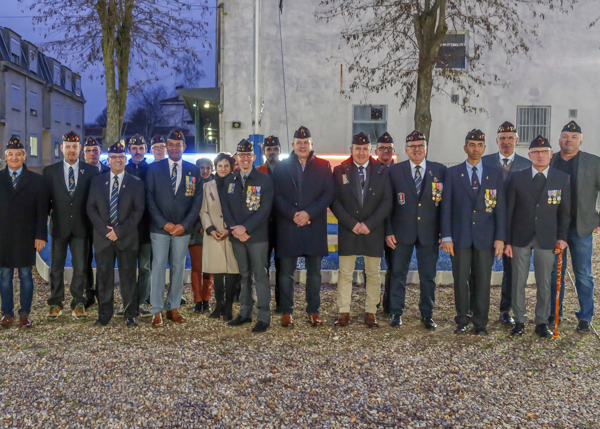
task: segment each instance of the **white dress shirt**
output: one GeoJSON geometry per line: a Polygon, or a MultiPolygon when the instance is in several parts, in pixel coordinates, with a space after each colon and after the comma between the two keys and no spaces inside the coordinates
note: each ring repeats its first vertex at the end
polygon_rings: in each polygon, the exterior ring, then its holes
{"type": "MultiPolygon", "coordinates": [[[[109,197],[109,201],[112,194],[112,189],[114,185],[114,179],[115,175],[111,170],[110,175],[109,197]]],[[[120,193],[120,189],[122,188],[125,171],[124,171],[117,175],[119,188],[117,192],[120,193]]]]}
{"type": "Polygon", "coordinates": [[[177,191],[181,182],[183,170],[182,172],[182,162],[181,158],[180,160],[176,162],[169,158],[168,160],[169,168],[169,177],[172,177],[173,165],[177,165],[177,172],[176,187],[176,191],[177,191]]]}
{"type": "Polygon", "coordinates": [[[500,152],[498,152],[498,155],[500,160],[500,164],[503,165],[504,165],[504,159],[506,158],[509,160],[508,165],[511,165],[515,158],[516,152],[513,152],[510,156],[506,157],[500,152]]]}
{"type": "MultiPolygon", "coordinates": [[[[426,159],[422,159],[424,160],[419,165],[421,167],[420,170],[420,174],[422,178],[424,177],[426,169],[426,159]]],[[[415,178],[416,170],[416,166],[418,165],[415,164],[410,160],[409,161],[411,168],[411,174],[413,178],[413,181],[415,178]]]]}
{"type": "Polygon", "coordinates": [[[64,179],[68,190],[69,188],[69,167],[73,167],[75,186],[76,187],[78,182],[79,166],[79,159],[72,165],[68,164],[63,158],[63,161],[64,179]]]}
{"type": "MultiPolygon", "coordinates": [[[[532,170],[532,178],[536,176],[539,172],[539,171],[535,169],[536,168],[532,166],[531,168],[532,170]]],[[[541,174],[542,172],[547,179],[548,176],[549,166],[546,169],[541,172],[541,174]]]]}

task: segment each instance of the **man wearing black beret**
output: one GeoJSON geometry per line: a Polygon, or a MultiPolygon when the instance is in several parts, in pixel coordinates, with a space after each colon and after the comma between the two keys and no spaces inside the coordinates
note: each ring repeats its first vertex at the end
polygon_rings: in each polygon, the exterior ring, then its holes
{"type": "MultiPolygon", "coordinates": [[[[600,158],[580,150],[583,140],[581,128],[575,121],[571,121],[562,128],[559,140],[560,152],[553,155],[551,166],[570,175],[571,182],[571,220],[567,240],[571,256],[580,309],[576,314],[578,321],[577,331],[581,333],[589,332],[589,325],[594,315],[594,283],[592,273],[593,232],[597,233],[600,229],[600,216],[596,210],[596,203],[600,186],[600,158]]],[[[563,251],[563,270],[560,301],[561,305],[559,317],[562,317],[562,302],[565,292],[564,287],[567,251],[563,251]]],[[[556,266],[551,279],[553,301],[556,295],[556,266]]],[[[552,305],[550,323],[554,323],[555,307],[552,305]]]]}
{"type": "Polygon", "coordinates": [[[480,159],[485,151],[485,135],[482,131],[475,129],[466,134],[464,150],[468,157],[466,162],[449,168],[446,173],[444,187],[444,197],[441,203],[441,225],[442,249],[452,256],[452,268],[454,281],[455,304],[457,313],[454,333],[465,334],[471,321],[474,325],[473,333],[477,335],[487,335],[487,325],[489,318],[491,275],[494,255],[499,259],[503,253],[506,236],[506,208],[504,182],[501,171],[483,164],[480,159]]]}
{"type": "MultiPolygon", "coordinates": [[[[499,151],[482,157],[482,161],[484,165],[501,169],[504,179],[506,185],[511,174],[518,171],[531,167],[531,161],[528,159],[517,154],[516,149],[519,139],[516,127],[512,123],[505,121],[499,127],[497,131],[496,141],[499,151]]],[[[511,258],[504,255],[502,256],[503,266],[503,274],[501,291],[500,314],[499,319],[502,324],[509,325],[514,324],[514,319],[510,316],[511,304],[512,275],[511,272],[511,258]]]]}
{"type": "Polygon", "coordinates": [[[567,247],[566,239],[570,220],[570,184],[568,175],[554,168],[549,167],[552,156],[552,149],[547,139],[539,136],[530,143],[529,156],[533,164],[532,167],[513,173],[508,183],[507,194],[507,243],[505,247],[505,254],[512,259],[512,306],[516,322],[511,334],[519,336],[523,335],[525,326],[526,285],[529,274],[531,255],[533,250],[536,285],[535,333],[540,337],[551,338],[552,334],[547,325],[551,307],[550,292],[550,278],[555,259],[555,249],[558,244],[562,250],[567,247]]]}

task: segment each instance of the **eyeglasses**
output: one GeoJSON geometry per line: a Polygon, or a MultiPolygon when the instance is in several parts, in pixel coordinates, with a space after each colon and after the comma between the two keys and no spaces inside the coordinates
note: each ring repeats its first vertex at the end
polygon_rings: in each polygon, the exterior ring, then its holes
{"type": "Polygon", "coordinates": [[[394,151],[394,147],[382,147],[384,146],[376,148],[378,151],[387,152],[392,152],[394,151]]]}
{"type": "Polygon", "coordinates": [[[426,144],[423,144],[419,145],[407,145],[406,148],[414,150],[420,149],[419,150],[426,148],[426,144]]]}
{"type": "Polygon", "coordinates": [[[110,154],[109,159],[114,160],[122,160],[126,158],[126,156],[124,155],[111,155],[110,154]]]}
{"type": "Polygon", "coordinates": [[[503,141],[507,140],[512,142],[513,140],[514,142],[515,138],[514,136],[501,136],[503,137],[498,137],[498,140],[503,141]]]}
{"type": "Polygon", "coordinates": [[[166,146],[165,145],[161,145],[155,144],[157,145],[153,145],[151,149],[156,150],[165,150],[166,148],[166,146]]]}
{"type": "Polygon", "coordinates": [[[250,158],[254,156],[254,154],[252,153],[247,153],[243,154],[237,154],[238,157],[243,158],[250,158]]]}
{"type": "Polygon", "coordinates": [[[86,153],[100,153],[99,149],[95,148],[87,148],[83,151],[86,153]]]}
{"type": "Polygon", "coordinates": [[[530,154],[539,155],[539,154],[546,155],[551,153],[551,150],[541,150],[537,151],[529,151],[530,154]]]}

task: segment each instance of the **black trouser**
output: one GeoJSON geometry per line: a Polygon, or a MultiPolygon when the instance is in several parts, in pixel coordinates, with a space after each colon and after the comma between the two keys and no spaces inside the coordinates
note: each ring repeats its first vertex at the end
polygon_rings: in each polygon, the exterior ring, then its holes
{"type": "Polygon", "coordinates": [[[71,304],[72,310],[78,304],[85,304],[86,299],[85,294],[87,280],[89,244],[91,240],[89,237],[83,238],[78,238],[71,235],[69,238],[60,238],[52,237],[51,244],[51,262],[50,285],[51,292],[48,301],[48,305],[59,305],[62,309],[65,296],[64,272],[68,247],[71,251],[73,275],[70,286],[70,292],[73,298],[71,304]]]}
{"type": "Polygon", "coordinates": [[[212,274],[213,278],[213,289],[215,298],[217,305],[217,309],[220,309],[224,314],[231,315],[232,313],[232,306],[236,290],[236,285],[239,275],[235,274],[212,274]]]}
{"type": "Polygon", "coordinates": [[[390,310],[391,314],[395,314],[402,315],[405,307],[405,298],[407,278],[414,247],[416,247],[419,277],[420,279],[420,295],[419,306],[421,317],[432,317],[435,300],[436,274],[436,268],[439,255],[439,250],[438,246],[433,246],[409,245],[397,243],[396,248],[393,252],[392,261],[393,270],[392,271],[390,297],[390,310]]]}
{"type": "MultiPolygon", "coordinates": [[[[307,271],[306,292],[306,299],[307,303],[306,312],[309,314],[318,314],[320,306],[321,270],[321,266],[322,256],[308,256],[304,258],[307,271]]],[[[294,275],[297,263],[297,257],[280,258],[281,272],[277,272],[280,277],[281,310],[282,314],[293,314],[294,296],[294,275]]]]}
{"type": "Polygon", "coordinates": [[[454,282],[455,305],[457,314],[455,320],[457,324],[467,325],[472,318],[474,326],[486,327],[489,319],[491,273],[494,255],[494,250],[480,250],[470,247],[471,248],[461,249],[454,248],[455,257],[452,257],[452,267],[454,282]]]}
{"type": "Polygon", "coordinates": [[[279,273],[281,268],[280,259],[275,256],[277,254],[276,249],[277,249],[276,242],[277,244],[276,235],[276,225],[274,221],[269,221],[269,232],[268,253],[267,258],[270,268],[271,255],[273,255],[276,273],[275,288],[274,287],[275,294],[275,298],[276,306],[279,307],[280,305],[280,294],[279,273]]]}
{"type": "Polygon", "coordinates": [[[96,253],[97,275],[97,283],[98,287],[97,294],[99,308],[98,313],[99,320],[107,322],[111,319],[114,313],[114,270],[115,260],[117,261],[120,281],[120,289],[123,303],[124,315],[127,318],[138,316],[138,303],[136,281],[136,266],[138,250],[128,250],[124,251],[117,249],[116,244],[111,244],[110,246],[96,253]]]}
{"type": "Polygon", "coordinates": [[[500,312],[506,312],[511,310],[512,292],[512,268],[511,264],[512,258],[507,257],[504,253],[502,257],[503,265],[503,274],[501,291],[501,295],[500,312]]]}
{"type": "Polygon", "coordinates": [[[382,303],[384,313],[390,313],[390,292],[392,272],[393,258],[392,259],[393,249],[388,246],[384,243],[384,258],[387,268],[385,276],[384,291],[382,303]]]}
{"type": "Polygon", "coordinates": [[[94,255],[93,250],[93,240],[90,238],[88,248],[87,260],[86,267],[87,265],[86,282],[86,287],[85,291],[86,300],[90,300],[96,293],[97,288],[94,279],[93,269],[92,264],[94,255]]]}

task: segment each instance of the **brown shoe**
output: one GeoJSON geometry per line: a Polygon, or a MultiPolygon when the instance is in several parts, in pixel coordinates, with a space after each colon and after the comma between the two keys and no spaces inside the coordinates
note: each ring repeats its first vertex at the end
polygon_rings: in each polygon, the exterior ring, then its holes
{"type": "Polygon", "coordinates": [[[340,314],[337,320],[334,322],[334,326],[338,327],[344,327],[348,325],[349,323],[349,313],[340,313],[340,314]]]}
{"type": "Polygon", "coordinates": [[[376,319],[375,314],[371,313],[366,313],[365,320],[365,324],[370,328],[375,327],[379,327],[379,325],[376,319]]]}
{"type": "MultiPolygon", "coordinates": [[[[186,320],[184,316],[180,314],[179,310],[177,309],[175,309],[170,311],[170,320],[171,320],[176,323],[184,323],[186,320]]],[[[167,318],[169,318],[169,315],[167,315],[167,318]]]]}
{"type": "Polygon", "coordinates": [[[158,312],[153,315],[153,319],[151,325],[153,327],[158,327],[163,326],[164,322],[163,321],[162,312],[158,312]]]}
{"type": "Polygon", "coordinates": [[[322,320],[320,318],[318,313],[313,313],[309,315],[308,316],[309,321],[313,327],[322,326],[323,324],[322,320]]]}
{"type": "Polygon", "coordinates": [[[12,324],[14,319],[13,316],[9,315],[4,315],[0,321],[0,326],[3,328],[8,329],[12,324]]]}
{"type": "Polygon", "coordinates": [[[58,317],[62,315],[62,310],[60,306],[57,305],[53,305],[49,307],[49,310],[46,316],[47,321],[48,320],[56,320],[58,317]]]}
{"type": "Polygon", "coordinates": [[[294,323],[293,318],[291,314],[286,314],[282,316],[281,322],[281,326],[284,327],[293,327],[294,325],[294,323]]]}
{"type": "Polygon", "coordinates": [[[76,306],[72,311],[72,316],[76,319],[78,320],[83,318],[87,318],[88,316],[86,312],[85,307],[83,303],[80,303],[76,305],[76,306]]]}
{"type": "Polygon", "coordinates": [[[30,320],[29,319],[29,314],[20,314],[20,318],[19,327],[22,328],[31,328],[32,326],[32,324],[30,320]]]}

